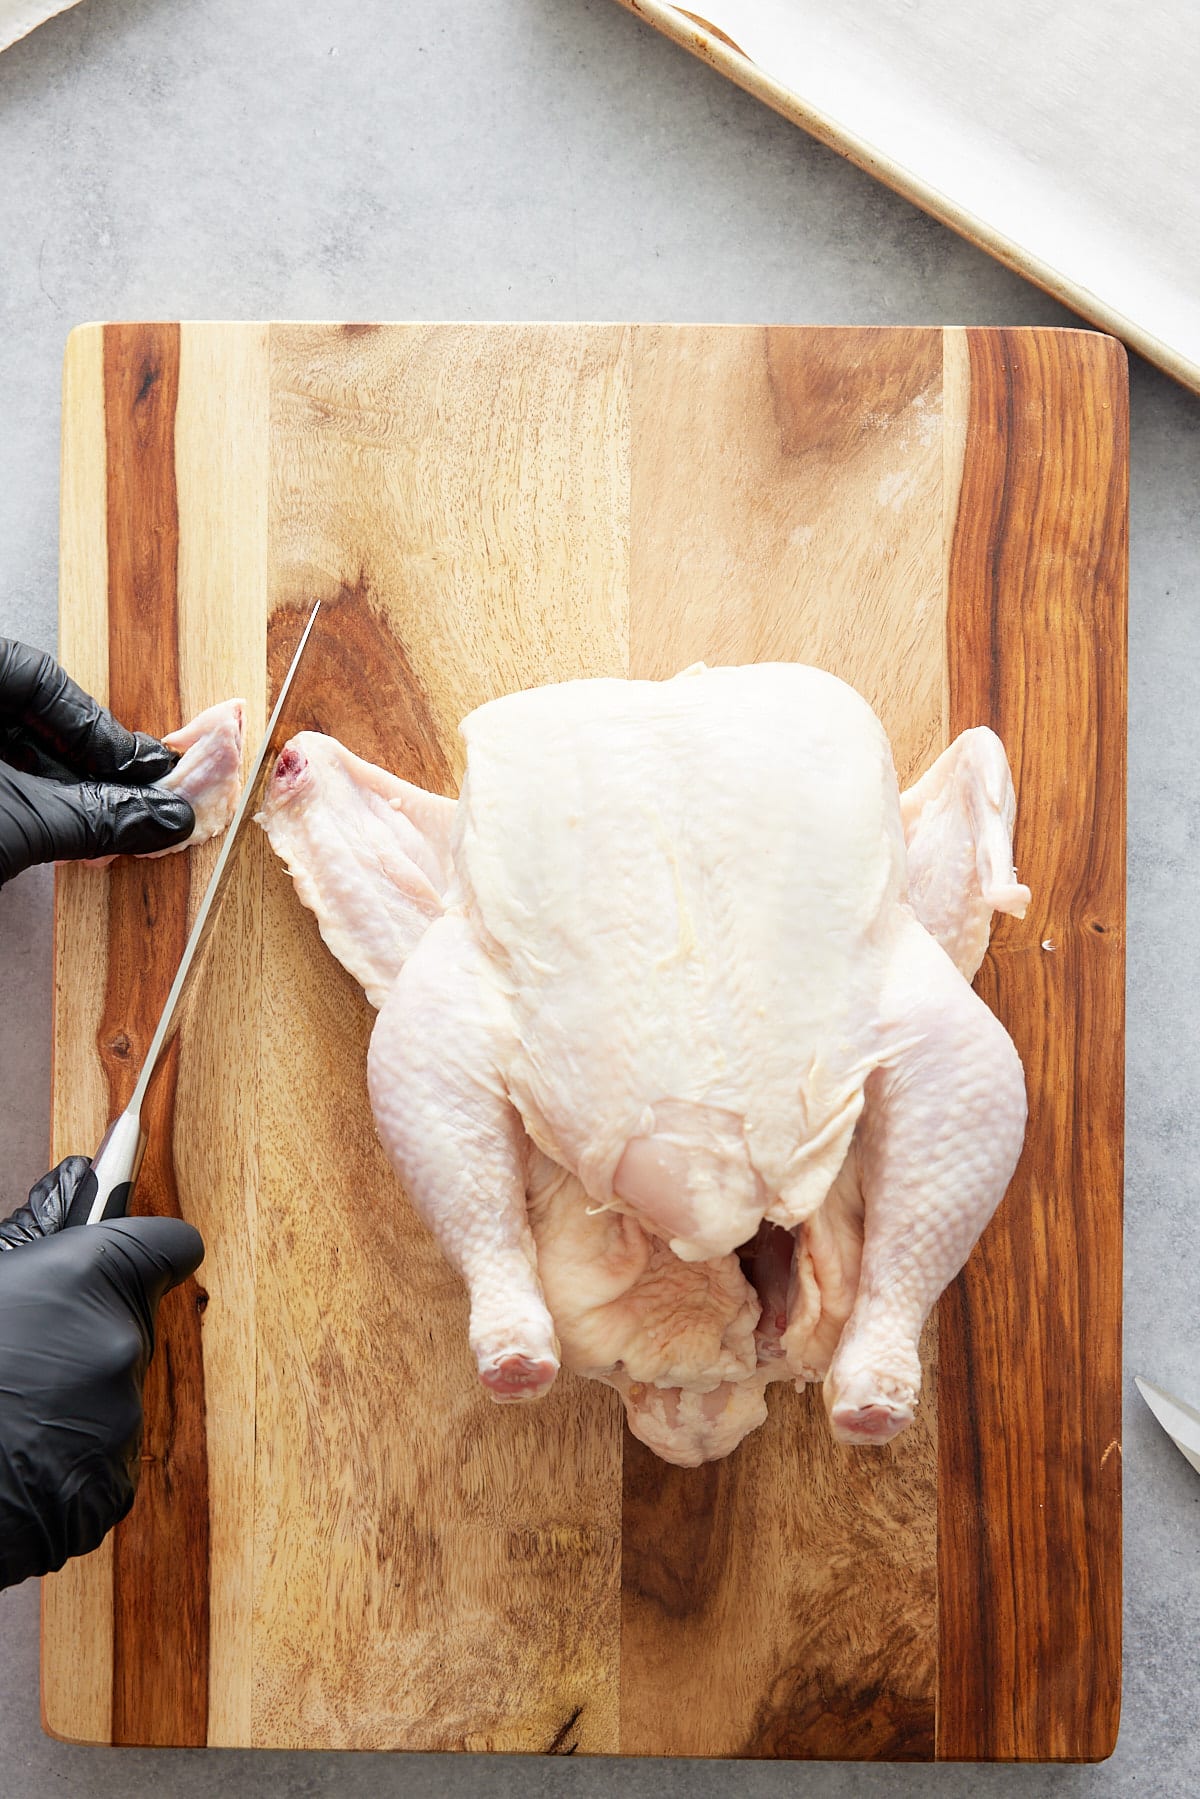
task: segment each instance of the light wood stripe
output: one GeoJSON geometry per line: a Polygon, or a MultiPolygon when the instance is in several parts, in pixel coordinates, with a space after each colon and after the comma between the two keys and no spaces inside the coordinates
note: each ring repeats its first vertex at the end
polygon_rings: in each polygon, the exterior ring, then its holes
{"type": "MultiPolygon", "coordinates": [[[[939,331],[698,328],[639,329],[633,359],[631,541],[631,675],[665,678],[693,661],[808,660],[844,676],[873,702],[891,731],[902,772],[914,772],[942,747],[944,687],[942,349],[939,331]]],[[[626,1439],[621,1749],[636,1754],[923,1757],[933,1751],[935,1660],[936,1333],[926,1337],[927,1386],[917,1422],[893,1447],[864,1455],[833,1444],[818,1393],[772,1387],[769,1421],[724,1462],[698,1471],[666,1467],[634,1440],[626,1439]]]]}
{"type": "MultiPolygon", "coordinates": [[[[259,1744],[616,1751],[621,1421],[615,1395],[565,1377],[538,1408],[495,1408],[479,1391],[468,1352],[463,1290],[399,1191],[375,1138],[362,1075],[372,1015],[272,863],[265,884],[262,1059],[261,1205],[272,1227],[259,1235],[259,1344],[254,1739],[259,1744]]],[[[297,692],[296,723],[335,732],[356,751],[428,786],[454,792],[462,768],[458,718],[492,693],[569,674],[620,670],[627,588],[623,456],[626,336],[620,329],[393,327],[362,331],[284,325],[272,329],[271,662],[279,670],[313,598],[326,603],[297,692]]]]}
{"type": "MultiPolygon", "coordinates": [[[[104,699],[108,688],[106,505],[106,464],[102,327],[89,325],[71,332],[64,361],[60,552],[59,655],[70,673],[88,690],[104,699]]],[[[92,871],[63,865],[55,873],[51,1164],[71,1153],[91,1154],[108,1123],[108,1089],[94,1047],[103,1007],[108,934],[108,887],[92,871]]],[[[109,1537],[89,1558],[73,1561],[42,1583],[41,1705],[43,1726],[50,1734],[75,1741],[108,1741],[111,1734],[113,1675],[113,1544],[109,1537]]]]}
{"type": "MultiPolygon", "coordinates": [[[[208,1741],[216,1746],[250,1741],[253,1680],[253,1527],[256,1366],[256,1247],[259,1224],[258,1140],[264,839],[251,828],[222,903],[220,927],[209,942],[202,982],[181,1046],[174,1152],[181,1210],[201,1231],[207,1247],[200,1285],[210,1515],[208,1741]]],[[[257,745],[266,722],[268,329],[264,326],[185,325],[181,332],[179,395],[175,421],[175,459],[179,522],[178,590],[181,714],[186,719],[220,698],[238,694],[246,700],[247,757],[257,745]]],[[[189,915],[203,894],[218,847],[216,842],[191,853],[189,915]]]]}

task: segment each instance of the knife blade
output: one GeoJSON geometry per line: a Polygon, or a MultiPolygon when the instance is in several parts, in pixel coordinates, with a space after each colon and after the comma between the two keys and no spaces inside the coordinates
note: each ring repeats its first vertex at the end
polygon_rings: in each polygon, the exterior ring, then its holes
{"type": "Polygon", "coordinates": [[[128,1106],[109,1126],[68,1208],[65,1225],[89,1224],[125,1214],[148,1141],[140,1118],[150,1081],[178,1029],[186,1000],[197,974],[234,865],[234,852],[251,810],[251,804],[282,711],[322,602],[318,600],[313,606],[287,672],[218,855],[128,1106]]]}
{"type": "Polygon", "coordinates": [[[1135,1384],[1152,1413],[1180,1451],[1193,1467],[1200,1471],[1200,1411],[1141,1377],[1135,1377],[1135,1384]]]}

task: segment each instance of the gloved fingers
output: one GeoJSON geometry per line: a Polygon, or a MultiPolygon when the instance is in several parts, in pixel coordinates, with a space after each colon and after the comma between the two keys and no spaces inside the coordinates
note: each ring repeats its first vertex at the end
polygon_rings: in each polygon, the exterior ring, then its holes
{"type": "Polygon", "coordinates": [[[89,1554],[130,1511],[136,1496],[141,1471],[140,1454],[143,1438],[142,1418],[139,1407],[137,1426],[120,1455],[103,1454],[103,1445],[97,1443],[97,1452],[90,1460],[75,1467],[70,1485],[58,1496],[63,1515],[59,1530],[60,1541],[55,1547],[55,1571],[70,1557],[89,1554]]]}
{"type": "Polygon", "coordinates": [[[21,772],[41,775],[53,780],[72,782],[78,779],[78,775],[29,736],[23,726],[0,722],[0,761],[21,772]]]}
{"type": "MultiPolygon", "coordinates": [[[[40,1405],[66,1381],[77,1397],[92,1403],[97,1393],[105,1393],[104,1411],[107,1425],[113,1424],[130,1398],[136,1403],[144,1372],[153,1351],[157,1302],[169,1282],[155,1257],[148,1266],[144,1253],[112,1232],[125,1221],[107,1221],[93,1225],[74,1226],[26,1244],[19,1253],[0,1256],[0,1359],[13,1390],[40,1405]]],[[[4,1381],[0,1378],[0,1403],[4,1397],[4,1381]]]]}
{"type": "Polygon", "coordinates": [[[143,1378],[153,1346],[155,1309],[161,1294],[196,1267],[203,1249],[196,1231],[174,1218],[137,1218],[62,1230],[27,1245],[21,1256],[0,1255],[0,1587],[59,1566],[69,1556],[90,1551],[130,1506],[140,1471],[143,1378]]]}
{"type": "MultiPolygon", "coordinates": [[[[57,783],[76,784],[87,771],[70,767],[31,737],[21,725],[0,723],[0,762],[23,773],[42,776],[57,783]]],[[[172,765],[180,759],[177,752],[170,752],[172,765]]]]}
{"type": "Polygon", "coordinates": [[[184,842],[195,828],[194,813],[184,796],[159,790],[89,782],[71,786],[0,767],[0,883],[36,863],[111,854],[144,854],[184,842]]]}
{"type": "Polygon", "coordinates": [[[20,1256],[0,1255],[0,1414],[3,1410],[5,1369],[18,1390],[32,1397],[49,1379],[52,1385],[67,1378],[78,1396],[96,1389],[109,1395],[104,1408],[107,1425],[115,1425],[123,1394],[136,1403],[145,1369],[154,1350],[157,1313],[161,1298],[193,1272],[203,1258],[203,1241],[193,1227],[176,1218],[141,1216],[70,1227],[25,1245],[20,1256]]]}
{"type": "Polygon", "coordinates": [[[27,1202],[0,1223],[0,1253],[54,1234],[63,1228],[68,1210],[80,1183],[91,1167],[89,1158],[73,1155],[66,1158],[39,1180],[30,1192],[27,1202]]]}
{"type": "MultiPolygon", "coordinates": [[[[0,724],[16,731],[18,744],[24,737],[77,776],[88,776],[124,784],[142,785],[160,778],[174,765],[177,757],[156,739],[142,732],[130,732],[103,706],[74,682],[51,655],[12,639],[0,638],[0,724]]],[[[4,748],[5,759],[13,760],[11,747],[4,748]]]]}
{"type": "Polygon", "coordinates": [[[204,1257],[204,1245],[199,1233],[189,1224],[174,1217],[136,1216],[79,1228],[103,1233],[108,1259],[107,1276],[139,1316],[148,1316],[151,1327],[161,1298],[193,1273],[204,1257]]]}
{"type": "Polygon", "coordinates": [[[106,1420],[104,1428],[80,1429],[78,1419],[73,1424],[76,1435],[67,1452],[62,1429],[53,1418],[42,1422],[35,1416],[9,1420],[9,1439],[0,1441],[0,1589],[59,1570],[68,1558],[89,1553],[132,1508],[140,1474],[140,1452],[143,1430],[140,1404],[131,1423],[117,1424],[106,1420]],[[48,1446],[41,1443],[41,1429],[52,1432],[48,1446]]]}
{"type": "Polygon", "coordinates": [[[133,1506],[140,1474],[140,1433],[131,1455],[84,1451],[67,1469],[32,1466],[30,1456],[40,1453],[40,1442],[16,1443],[16,1455],[5,1455],[5,1446],[0,1443],[0,1587],[12,1587],[39,1574],[56,1574],[70,1556],[84,1556],[93,1552],[133,1506]]]}
{"type": "Polygon", "coordinates": [[[139,788],[88,782],[74,788],[56,788],[57,793],[70,797],[83,822],[82,855],[119,854],[137,855],[165,849],[184,842],[195,830],[195,816],[190,802],[180,793],[163,791],[155,787],[139,788]]]}

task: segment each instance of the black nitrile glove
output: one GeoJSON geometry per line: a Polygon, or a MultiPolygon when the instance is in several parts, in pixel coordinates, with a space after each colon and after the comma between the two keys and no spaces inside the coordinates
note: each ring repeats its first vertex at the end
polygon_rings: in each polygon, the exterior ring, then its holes
{"type": "Polygon", "coordinates": [[[194,1271],[203,1257],[203,1243],[193,1227],[174,1218],[136,1217],[60,1230],[61,1219],[89,1162],[72,1156],[35,1186],[28,1204],[0,1227],[0,1413],[0,1588],[60,1568],[68,1558],[92,1551],[133,1504],[140,1468],[143,1378],[154,1348],[155,1321],[160,1298],[194,1271]]]}
{"type": "Polygon", "coordinates": [[[34,863],[115,853],[136,854],[163,849],[186,839],[195,827],[192,808],[184,796],[162,792],[147,785],[167,773],[177,758],[159,740],[126,730],[109,712],[71,680],[52,657],[15,640],[0,637],[0,884],[34,863]]]}
{"type": "Polygon", "coordinates": [[[83,1177],[90,1168],[89,1158],[70,1155],[35,1184],[26,1203],[0,1222],[0,1251],[8,1250],[56,1233],[63,1228],[71,1201],[83,1177]]]}

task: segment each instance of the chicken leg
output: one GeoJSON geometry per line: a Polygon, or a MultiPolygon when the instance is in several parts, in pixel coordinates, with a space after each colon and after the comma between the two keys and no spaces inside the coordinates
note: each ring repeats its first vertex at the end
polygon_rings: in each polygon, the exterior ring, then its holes
{"type": "MultiPolygon", "coordinates": [[[[1031,894],[1014,877],[1012,839],[1016,798],[1004,746],[994,732],[982,727],[963,732],[900,799],[906,841],[909,903],[915,916],[968,980],[974,977],[986,951],[995,909],[1023,916],[1031,894]]],[[[800,1380],[820,1379],[825,1374],[851,1309],[858,1284],[863,1237],[863,1209],[858,1150],[870,1130],[871,1097],[847,1159],[821,1207],[798,1232],[785,1346],[791,1368],[800,1380]]],[[[878,1079],[867,1091],[878,1095],[882,1084],[878,1079]]]]}
{"type": "Polygon", "coordinates": [[[956,973],[947,955],[914,920],[903,925],[883,1001],[882,1021],[895,1045],[867,1082],[867,1099],[856,1142],[865,1209],[863,1255],[856,1300],[825,1380],[825,1399],[835,1437],[854,1443],[885,1443],[911,1420],[920,1386],[919,1336],[935,1300],[960,1268],[1005,1192],[1020,1153],[1026,1116],[1024,1077],[1019,1057],[1003,1026],[956,973]]]}
{"type": "Polygon", "coordinates": [[[469,1338],[482,1382],[497,1400],[538,1399],[553,1382],[559,1366],[559,1345],[540,1282],[525,1199],[529,1142],[499,1072],[510,1029],[487,957],[461,914],[450,913],[432,924],[403,968],[379,1011],[368,1055],[368,1087],[380,1138],[414,1205],[466,1282],[470,1297],[469,1338]]]}

